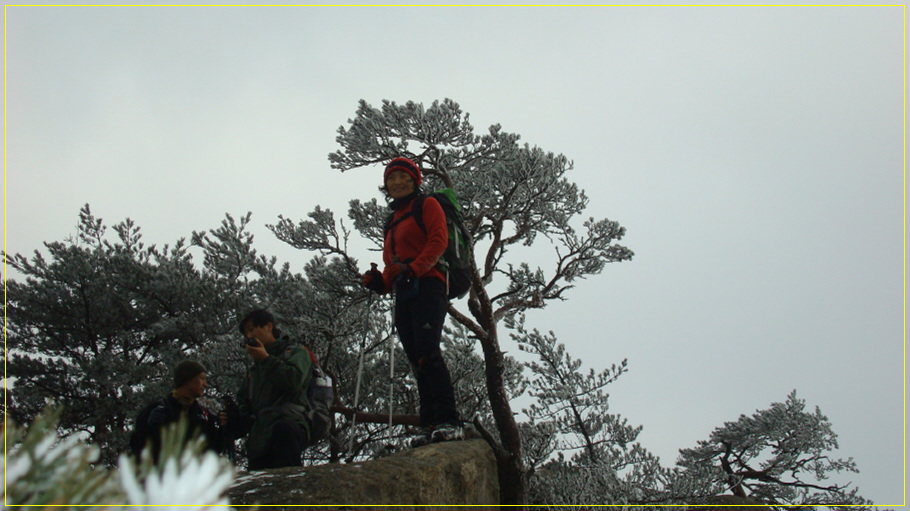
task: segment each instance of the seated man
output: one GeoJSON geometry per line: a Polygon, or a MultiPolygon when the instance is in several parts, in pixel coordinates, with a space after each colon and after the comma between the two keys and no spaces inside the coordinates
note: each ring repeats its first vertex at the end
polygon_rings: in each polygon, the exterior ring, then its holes
{"type": "Polygon", "coordinates": [[[174,388],[171,394],[146,406],[137,418],[130,440],[131,451],[139,458],[147,443],[151,442],[151,453],[154,463],[158,462],[161,446],[161,433],[165,426],[177,422],[181,415],[187,416],[188,424],[185,441],[189,440],[193,435],[200,434],[204,435],[207,448],[216,452],[222,452],[226,444],[216,416],[200,404],[197,399],[202,396],[207,385],[207,375],[204,367],[196,361],[184,360],[174,368],[174,388]]]}

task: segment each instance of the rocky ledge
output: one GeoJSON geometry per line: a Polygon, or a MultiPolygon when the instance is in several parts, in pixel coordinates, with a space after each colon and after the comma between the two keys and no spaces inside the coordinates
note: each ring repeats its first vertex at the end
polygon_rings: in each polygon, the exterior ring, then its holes
{"type": "Polygon", "coordinates": [[[287,510],[316,505],[331,510],[351,509],[355,506],[369,505],[376,509],[386,509],[404,511],[408,509],[433,509],[425,507],[452,505],[485,507],[498,505],[499,491],[496,462],[492,450],[484,440],[475,439],[462,441],[439,443],[405,451],[377,460],[348,464],[331,464],[309,467],[276,469],[239,474],[229,493],[232,506],[268,505],[270,510],[287,510]]]}

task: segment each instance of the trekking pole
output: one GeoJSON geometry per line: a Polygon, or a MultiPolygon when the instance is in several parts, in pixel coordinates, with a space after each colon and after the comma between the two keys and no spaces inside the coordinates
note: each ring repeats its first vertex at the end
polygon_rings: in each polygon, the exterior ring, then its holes
{"type": "Polygon", "coordinates": [[[354,412],[352,416],[351,435],[348,452],[352,460],[353,458],[353,452],[354,434],[356,426],[357,412],[364,361],[364,355],[366,342],[369,331],[369,316],[371,309],[373,294],[372,290],[368,291],[367,310],[364,316],[364,334],[361,342],[358,366],[355,389],[355,394],[353,406],[354,412]]]}
{"type": "Polygon", "coordinates": [[[393,405],[394,374],[395,367],[394,365],[395,361],[394,352],[394,340],[390,335],[390,373],[389,396],[389,420],[388,439],[388,443],[391,444],[392,438],[392,427],[393,405]]]}
{"type": "Polygon", "coordinates": [[[234,425],[232,422],[237,420],[238,410],[237,405],[232,396],[226,394],[222,399],[222,404],[223,408],[222,413],[225,413],[227,420],[227,424],[221,425],[219,422],[226,445],[226,454],[232,465],[236,465],[236,459],[235,440],[233,436],[233,429],[234,425]]]}
{"type": "MultiPolygon", "coordinates": [[[[389,400],[389,419],[387,441],[388,446],[392,446],[393,406],[394,373],[395,366],[394,347],[394,335],[389,336],[390,366],[389,400]]],[[[393,334],[398,332],[395,326],[396,301],[393,295],[392,308],[392,328],[393,334]]]]}

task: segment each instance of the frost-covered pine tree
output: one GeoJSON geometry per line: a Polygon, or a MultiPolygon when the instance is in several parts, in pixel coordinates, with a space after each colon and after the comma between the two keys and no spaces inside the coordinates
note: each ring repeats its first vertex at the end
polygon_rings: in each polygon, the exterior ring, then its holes
{"type": "Polygon", "coordinates": [[[718,496],[734,496],[785,510],[797,505],[855,509],[872,504],[841,478],[843,473],[859,472],[854,461],[833,456],[838,446],[830,421],[817,409],[809,411],[794,390],[783,403],[774,403],[769,407],[715,429],[708,440],[699,442],[695,448],[681,450],[676,467],[666,468],[635,439],[642,428],[629,426],[627,421],[609,412],[608,395],[602,390],[626,371],[626,361],[601,372],[582,372],[580,360],[573,359],[552,334],[544,335],[536,331],[526,332],[518,322],[520,349],[536,355],[539,361],[531,362],[530,393],[537,400],[524,411],[530,420],[523,428],[528,464],[531,468],[531,502],[538,506],[570,505],[593,506],[608,504],[641,507],[719,504],[718,496]]]}
{"type": "Polygon", "coordinates": [[[114,226],[111,237],[101,219],[94,216],[87,204],[80,212],[76,235],[62,242],[45,243],[46,255],[36,250],[31,258],[4,254],[7,264],[26,277],[24,281],[7,280],[7,336],[8,416],[21,424],[30,424],[50,402],[63,406],[59,430],[64,436],[76,433],[87,436],[101,448],[101,460],[109,466],[116,461],[118,452],[126,445],[126,434],[138,409],[151,397],[168,391],[170,369],[190,346],[196,346],[205,334],[205,319],[193,313],[209,293],[182,240],[170,247],[145,246],[138,226],[128,219],[114,226]]]}
{"type": "Polygon", "coordinates": [[[524,412],[529,420],[525,427],[524,438],[531,447],[526,452],[531,478],[531,502],[536,505],[617,505],[654,504],[667,501],[659,490],[668,471],[661,466],[658,459],[636,441],[642,427],[632,427],[627,420],[609,411],[609,396],[604,389],[628,370],[626,360],[600,372],[583,372],[581,360],[572,358],[563,344],[558,343],[554,335],[525,330],[522,317],[518,317],[513,336],[522,351],[534,354],[538,360],[526,364],[532,373],[529,379],[530,395],[536,399],[524,412]]]}
{"type": "Polygon", "coordinates": [[[859,472],[852,458],[836,458],[832,452],[838,448],[837,437],[828,418],[816,407],[814,411],[807,411],[805,402],[792,391],[784,402],[774,403],[767,409],[757,411],[750,416],[742,415],[736,420],[715,429],[707,440],[701,441],[693,448],[681,449],[674,478],[668,486],[668,491],[673,498],[683,500],[729,493],[742,497],[750,497],[775,506],[821,506],[842,507],[870,505],[849,483],[831,481],[831,477],[843,473],[859,472]]]}
{"type": "MultiPolygon", "coordinates": [[[[454,101],[447,99],[427,107],[411,101],[400,105],[387,100],[377,109],[362,101],[348,127],[340,127],[336,139],[342,148],[329,156],[332,168],[345,172],[367,167],[381,184],[377,168],[398,156],[408,156],[421,165],[429,188],[454,187],[475,242],[473,286],[465,303],[452,303],[448,315],[479,342],[483,355],[486,392],[497,434],[495,452],[499,463],[503,504],[527,504],[528,491],[520,431],[510,404],[508,363],[501,347],[499,329],[503,320],[523,311],[545,307],[549,301],[564,299],[577,280],[599,273],[607,263],[630,260],[633,252],[617,243],[625,231],[616,221],[579,218],[588,205],[588,196],[566,177],[573,164],[564,156],[519,143],[519,135],[504,132],[498,124],[490,127],[487,133],[476,135],[468,117],[454,101]],[[547,246],[546,269],[531,265],[523,248],[547,246]]],[[[338,228],[319,207],[310,216],[316,221],[297,223],[285,218],[272,228],[278,237],[301,249],[345,251],[336,243],[338,228]]],[[[358,233],[381,248],[384,221],[389,209],[375,199],[352,198],[348,215],[358,233]]],[[[351,264],[351,280],[356,282],[362,269],[351,264]]]]}

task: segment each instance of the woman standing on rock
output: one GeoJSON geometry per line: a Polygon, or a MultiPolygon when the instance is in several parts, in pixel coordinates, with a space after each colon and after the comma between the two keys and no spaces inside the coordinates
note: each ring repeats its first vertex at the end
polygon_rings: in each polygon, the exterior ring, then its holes
{"type": "Polygon", "coordinates": [[[420,195],[422,172],[417,164],[409,159],[401,157],[392,160],[384,169],[384,189],[393,211],[386,228],[383,253],[384,269],[381,274],[375,267],[364,274],[363,286],[380,294],[391,292],[395,295],[394,324],[417,381],[420,407],[421,433],[410,443],[414,447],[432,442],[462,439],[464,435],[462,422],[456,409],[454,391],[450,374],[440,348],[442,331],[448,308],[446,276],[436,265],[448,245],[448,231],[444,212],[436,199],[420,195]],[[420,214],[422,226],[417,222],[415,214],[420,214]]]}

